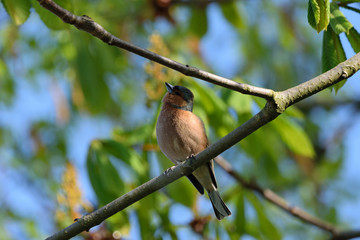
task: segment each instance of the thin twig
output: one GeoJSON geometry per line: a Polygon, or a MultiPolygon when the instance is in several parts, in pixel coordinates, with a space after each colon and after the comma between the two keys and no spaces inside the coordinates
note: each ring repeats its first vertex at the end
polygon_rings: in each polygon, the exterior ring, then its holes
{"type": "Polygon", "coordinates": [[[331,239],[332,240],[345,240],[349,239],[356,238],[360,237],[360,230],[357,230],[353,231],[349,230],[350,231],[345,231],[339,232],[339,233],[334,235],[331,239]]]}
{"type": "Polygon", "coordinates": [[[284,199],[269,189],[265,189],[260,186],[256,181],[252,180],[249,181],[244,178],[233,169],[230,163],[226,161],[223,157],[217,156],[215,159],[216,163],[222,168],[239,183],[244,187],[251,190],[256,192],[262,196],[266,200],[282,209],[286,212],[303,221],[307,223],[315,226],[319,228],[332,234],[331,240],[345,240],[360,237],[360,230],[340,231],[337,227],[330,223],[311,215],[300,208],[290,204],[284,199]]]}
{"type": "Polygon", "coordinates": [[[243,186],[248,189],[251,189],[259,194],[265,199],[275,205],[279,207],[288,213],[296,217],[309,224],[313,225],[330,233],[334,235],[338,233],[338,231],[334,225],[316,217],[311,215],[298,207],[294,206],[290,204],[284,199],[269,189],[265,189],[260,186],[255,180],[248,181],[244,179],[241,175],[237,173],[225,159],[219,156],[214,159],[221,168],[222,168],[237,181],[243,186]]]}
{"type": "Polygon", "coordinates": [[[65,9],[64,9],[51,0],[37,0],[42,6],[55,14],[66,23],[73,25],[79,29],[87,32],[100,39],[104,42],[110,45],[116,46],[168,67],[177,71],[187,76],[192,76],[223,87],[246,94],[261,97],[265,99],[270,99],[273,95],[273,90],[268,89],[237,82],[199,69],[191,66],[182,64],[178,62],[157,54],[146,49],[141,48],[116,37],[107,31],[100,25],[94,21],[89,17],[85,15],[81,16],[77,16],[65,9]]]}

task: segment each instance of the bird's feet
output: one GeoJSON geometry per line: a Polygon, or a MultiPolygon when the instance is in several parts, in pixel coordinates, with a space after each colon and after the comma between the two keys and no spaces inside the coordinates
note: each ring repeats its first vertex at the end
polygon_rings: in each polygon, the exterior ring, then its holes
{"type": "Polygon", "coordinates": [[[195,156],[196,155],[192,154],[185,159],[187,160],[191,158],[194,158],[195,156]]]}
{"type": "Polygon", "coordinates": [[[169,174],[172,170],[173,172],[173,169],[177,166],[173,166],[169,168],[167,169],[166,169],[164,173],[169,177],[169,174]]]}

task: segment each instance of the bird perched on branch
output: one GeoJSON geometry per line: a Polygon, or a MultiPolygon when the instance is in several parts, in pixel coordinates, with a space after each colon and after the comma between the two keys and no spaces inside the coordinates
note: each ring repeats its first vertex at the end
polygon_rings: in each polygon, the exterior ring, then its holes
{"type": "MultiPolygon", "coordinates": [[[[181,86],[173,86],[169,83],[165,83],[167,92],[162,101],[163,105],[156,126],[156,132],[158,144],[162,152],[176,165],[204,150],[209,145],[204,126],[202,121],[192,111],[194,94],[188,89],[181,86]]],[[[211,161],[199,167],[191,174],[187,176],[200,193],[203,194],[205,189],[207,191],[213,207],[216,217],[220,220],[232,214],[220,196],[217,190],[217,185],[214,173],[214,164],[212,159],[211,161]]]]}

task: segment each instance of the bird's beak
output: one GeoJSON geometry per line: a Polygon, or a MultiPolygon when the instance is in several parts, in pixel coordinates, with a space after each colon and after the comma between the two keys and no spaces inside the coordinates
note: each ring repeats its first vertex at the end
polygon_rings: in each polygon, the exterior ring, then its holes
{"type": "Polygon", "coordinates": [[[174,86],[173,86],[170,84],[166,82],[165,81],[166,88],[169,93],[172,93],[173,91],[174,86]]]}

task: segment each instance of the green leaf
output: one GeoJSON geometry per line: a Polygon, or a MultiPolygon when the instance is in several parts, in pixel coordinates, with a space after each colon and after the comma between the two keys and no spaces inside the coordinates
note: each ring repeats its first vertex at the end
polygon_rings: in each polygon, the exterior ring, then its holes
{"type": "Polygon", "coordinates": [[[136,203],[137,210],[137,214],[140,231],[141,237],[140,239],[154,239],[156,229],[156,225],[151,223],[154,221],[154,215],[157,216],[153,210],[156,209],[156,204],[159,204],[159,202],[155,202],[154,194],[151,194],[151,195],[147,197],[136,203]]]}
{"type": "Polygon", "coordinates": [[[331,13],[330,16],[330,23],[332,28],[336,34],[340,34],[340,33],[344,32],[348,34],[350,29],[354,27],[353,26],[346,18],[340,10],[337,4],[333,2],[333,3],[330,4],[331,13]]]}
{"type": "Polygon", "coordinates": [[[231,107],[235,109],[235,110],[238,114],[251,113],[252,107],[252,100],[251,96],[242,94],[238,92],[232,91],[231,91],[228,99],[228,103],[231,107]]]}
{"type": "Polygon", "coordinates": [[[140,126],[136,128],[129,131],[118,127],[119,128],[114,129],[113,132],[114,137],[117,141],[121,142],[126,145],[131,145],[143,143],[148,139],[150,138],[153,130],[153,126],[149,124],[145,124],[147,125],[140,126]]]}
{"type": "Polygon", "coordinates": [[[312,8],[311,0],[309,0],[308,3],[308,10],[307,17],[309,25],[316,30],[317,28],[317,24],[314,12],[312,8]]]}
{"type": "Polygon", "coordinates": [[[182,178],[174,182],[167,186],[167,191],[170,197],[177,202],[182,204],[190,208],[192,208],[194,205],[196,198],[197,191],[196,189],[186,177],[182,177],[182,178]]]}
{"type": "Polygon", "coordinates": [[[316,0],[309,0],[308,3],[308,21],[311,26],[316,30],[317,30],[317,26],[320,20],[320,9],[318,4],[316,0]]]}
{"type": "Polygon", "coordinates": [[[245,28],[245,24],[244,20],[239,12],[239,10],[237,6],[236,1],[231,1],[227,3],[225,3],[220,5],[222,12],[224,16],[236,29],[241,30],[245,28]]]}
{"type": "Polygon", "coordinates": [[[15,90],[14,82],[12,78],[5,62],[1,59],[0,60],[0,86],[1,92],[0,97],[0,101],[6,103],[6,104],[10,104],[13,98],[15,90]]]}
{"type": "Polygon", "coordinates": [[[318,25],[317,31],[319,32],[323,30],[326,30],[328,25],[329,25],[330,19],[330,0],[317,0],[319,4],[320,8],[320,15],[321,13],[320,21],[318,25]]]}
{"type": "Polygon", "coordinates": [[[110,154],[125,163],[130,166],[132,170],[140,175],[142,175],[147,171],[147,167],[143,166],[145,165],[141,163],[141,160],[137,152],[133,150],[130,146],[127,146],[117,141],[110,139],[106,139],[102,140],[98,140],[101,142],[103,149],[106,153],[110,154]]]}
{"type": "MultiPolygon", "coordinates": [[[[167,186],[166,190],[168,194],[173,200],[186,206],[190,208],[194,206],[196,198],[197,192],[196,188],[195,188],[189,180],[185,177],[183,177],[167,186]]],[[[173,165],[171,161],[165,157],[163,153],[161,152],[157,152],[157,158],[159,163],[161,167],[161,169],[166,169],[173,165]]]]}
{"type": "MultiPolygon", "coordinates": [[[[47,27],[53,30],[61,30],[69,28],[69,24],[64,23],[60,18],[53,13],[46,9],[41,6],[38,1],[34,0],[31,0],[32,4],[32,5],[37,13],[39,14],[40,18],[47,27]]],[[[62,7],[70,11],[74,10],[73,9],[73,6],[70,0],[64,0],[58,1],[60,0],[55,0],[56,3],[62,7]]]]}
{"type": "Polygon", "coordinates": [[[206,34],[208,25],[207,24],[207,15],[206,8],[192,8],[192,14],[190,20],[189,26],[191,31],[200,38],[206,34]]]}
{"type": "Polygon", "coordinates": [[[277,230],[277,229],[270,221],[266,215],[266,212],[264,207],[260,202],[256,196],[251,192],[250,191],[247,195],[246,193],[246,198],[256,211],[259,225],[259,229],[261,233],[265,236],[266,236],[266,239],[271,239],[273,240],[282,239],[281,233],[277,230]]]}
{"type": "MultiPolygon", "coordinates": [[[[96,52],[96,45],[94,48],[95,52],[89,50],[88,44],[83,44],[79,44],[78,53],[76,59],[76,66],[78,77],[79,82],[86,101],[87,105],[92,113],[97,113],[103,111],[108,105],[111,101],[109,90],[104,78],[104,70],[101,63],[97,55],[102,53],[100,52],[96,52]]],[[[91,45],[90,41],[89,45],[91,45]]]]}
{"type": "MultiPolygon", "coordinates": [[[[333,68],[339,64],[340,63],[346,60],[346,56],[339,37],[340,36],[336,35],[331,26],[327,31],[324,31],[323,41],[322,62],[322,71],[325,72],[333,68]]],[[[342,81],[337,84],[333,86],[336,92],[344,85],[346,81],[342,81]]]]}
{"type": "Polygon", "coordinates": [[[285,116],[280,116],[274,121],[270,124],[276,129],[283,141],[289,149],[291,151],[296,154],[306,157],[313,158],[315,153],[313,146],[309,138],[306,134],[304,130],[297,124],[285,116]]]}
{"type": "Polygon", "coordinates": [[[27,19],[29,17],[30,13],[31,4],[29,0],[1,0],[7,13],[8,13],[11,19],[16,25],[20,25],[24,23],[27,19]]]}
{"type": "Polygon", "coordinates": [[[287,116],[296,118],[300,119],[304,119],[305,117],[303,112],[299,110],[296,106],[292,105],[291,107],[287,108],[285,113],[287,116]]]}
{"type": "Polygon", "coordinates": [[[236,213],[234,222],[237,227],[237,232],[238,234],[242,234],[245,233],[245,228],[246,222],[245,211],[244,192],[243,188],[240,188],[240,189],[237,193],[235,205],[236,207],[236,213]]]}
{"type": "Polygon", "coordinates": [[[230,116],[227,105],[224,100],[217,95],[214,91],[215,90],[210,88],[205,85],[201,85],[194,82],[192,85],[192,91],[196,97],[195,102],[199,98],[201,102],[199,104],[195,104],[194,111],[196,115],[200,107],[204,108],[199,111],[205,110],[206,115],[202,118],[204,121],[206,116],[211,126],[216,126],[216,133],[221,137],[228,133],[232,130],[235,123],[234,119],[230,116]]]}
{"type": "Polygon", "coordinates": [[[353,49],[356,53],[360,52],[360,35],[353,26],[346,35],[347,38],[351,45],[353,49]]]}
{"type": "Polygon", "coordinates": [[[308,21],[311,26],[319,32],[323,30],[326,30],[328,25],[330,21],[330,1],[328,0],[309,0],[308,7],[308,21]]]}
{"type": "Polygon", "coordinates": [[[101,205],[104,205],[115,199],[124,193],[124,183],[120,177],[117,171],[111,162],[103,149],[102,143],[98,140],[94,140],[89,149],[87,157],[87,169],[90,181],[93,188],[101,205]]]}

